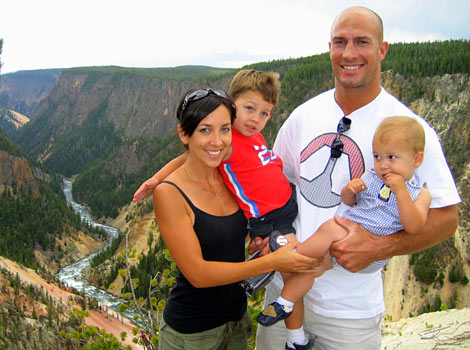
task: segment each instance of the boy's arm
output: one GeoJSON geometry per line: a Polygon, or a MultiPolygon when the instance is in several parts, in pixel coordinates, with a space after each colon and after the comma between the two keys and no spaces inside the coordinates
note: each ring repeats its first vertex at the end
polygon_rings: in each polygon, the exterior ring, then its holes
{"type": "Polygon", "coordinates": [[[133,198],[133,202],[138,202],[146,197],[151,194],[156,186],[178,168],[183,165],[187,158],[187,153],[183,153],[183,154],[174,159],[169,162],[150,178],[143,183],[134,194],[133,198]]]}
{"type": "Polygon", "coordinates": [[[385,182],[396,196],[397,200],[400,221],[405,231],[412,234],[418,233],[424,226],[426,224],[427,216],[431,201],[431,197],[429,192],[427,189],[423,188],[416,202],[413,202],[407,190],[405,182],[402,176],[392,173],[391,173],[386,176],[385,182]]]}
{"type": "Polygon", "coordinates": [[[356,202],[357,193],[363,191],[367,188],[361,178],[354,178],[342,189],[341,194],[341,201],[345,204],[349,206],[353,206],[356,202]]]}
{"type": "Polygon", "coordinates": [[[419,233],[426,223],[431,200],[431,196],[429,192],[426,188],[422,188],[420,194],[414,203],[407,191],[403,191],[396,195],[397,199],[400,221],[405,231],[412,234],[419,233]]]}

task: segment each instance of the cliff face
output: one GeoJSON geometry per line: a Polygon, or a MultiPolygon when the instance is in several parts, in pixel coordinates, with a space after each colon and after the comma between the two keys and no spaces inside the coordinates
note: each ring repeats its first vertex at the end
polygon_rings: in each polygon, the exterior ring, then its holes
{"type": "Polygon", "coordinates": [[[26,124],[30,119],[26,116],[12,110],[0,106],[0,127],[7,135],[11,135],[26,124]]]}
{"type": "Polygon", "coordinates": [[[5,151],[0,150],[0,192],[1,194],[6,186],[10,187],[15,182],[19,187],[23,186],[31,189],[33,193],[36,197],[39,193],[38,183],[33,175],[33,171],[26,159],[14,156],[5,151]]]}
{"type": "Polygon", "coordinates": [[[47,96],[55,85],[62,70],[60,69],[47,69],[43,70],[21,71],[13,73],[3,74],[0,80],[0,106],[13,110],[29,117],[33,116],[40,101],[47,96]]]}
{"type": "Polygon", "coordinates": [[[116,130],[122,130],[124,137],[130,137],[146,135],[165,136],[176,123],[168,106],[176,106],[181,95],[190,85],[189,81],[180,82],[168,80],[163,80],[158,77],[149,77],[129,74],[121,75],[117,73],[104,73],[95,77],[92,72],[83,73],[71,71],[64,71],[56,86],[46,100],[39,105],[36,115],[38,119],[48,118],[48,123],[54,124],[53,131],[54,138],[59,138],[74,128],[81,127],[89,117],[91,113],[104,103],[103,114],[112,124],[116,130]]]}
{"type": "Polygon", "coordinates": [[[175,131],[176,121],[174,111],[183,93],[191,87],[214,85],[219,86],[228,84],[229,78],[224,78],[226,70],[203,73],[212,78],[211,84],[203,76],[197,77],[205,70],[195,68],[187,73],[185,69],[151,70],[130,70],[119,68],[104,68],[97,69],[73,69],[64,71],[56,85],[47,98],[41,102],[36,112],[34,120],[19,133],[16,142],[28,152],[44,162],[54,163],[53,168],[66,174],[81,172],[91,162],[106,158],[116,152],[124,140],[139,137],[149,136],[162,138],[175,131]],[[69,170],[59,169],[58,163],[68,163],[73,156],[84,158],[75,163],[76,167],[69,170]]]}

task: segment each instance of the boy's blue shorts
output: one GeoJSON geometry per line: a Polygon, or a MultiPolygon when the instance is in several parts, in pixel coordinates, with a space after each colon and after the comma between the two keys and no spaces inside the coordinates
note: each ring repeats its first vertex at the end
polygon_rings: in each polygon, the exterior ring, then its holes
{"type": "Polygon", "coordinates": [[[266,238],[274,230],[280,231],[283,235],[296,232],[292,224],[298,213],[298,209],[296,199],[296,193],[295,186],[291,183],[292,195],[284,206],[267,213],[260,217],[248,219],[248,228],[250,231],[250,236],[252,239],[256,237],[266,238]]]}

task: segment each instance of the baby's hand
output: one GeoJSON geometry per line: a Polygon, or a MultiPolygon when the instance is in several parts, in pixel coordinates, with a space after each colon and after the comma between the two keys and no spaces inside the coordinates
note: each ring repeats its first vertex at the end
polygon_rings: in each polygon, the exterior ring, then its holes
{"type": "Polygon", "coordinates": [[[396,196],[400,191],[405,190],[406,192],[406,187],[405,182],[402,176],[394,173],[390,173],[385,176],[385,183],[392,191],[396,196]]]}
{"type": "Polygon", "coordinates": [[[354,178],[346,185],[346,189],[351,195],[355,195],[360,192],[364,191],[367,188],[361,178],[354,178]]]}

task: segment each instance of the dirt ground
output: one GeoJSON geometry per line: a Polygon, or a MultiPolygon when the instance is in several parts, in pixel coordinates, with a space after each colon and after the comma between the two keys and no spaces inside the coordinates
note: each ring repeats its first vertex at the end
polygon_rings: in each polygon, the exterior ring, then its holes
{"type": "MultiPolygon", "coordinates": [[[[40,276],[33,270],[19,265],[12,261],[2,257],[0,257],[0,267],[7,270],[16,275],[17,274],[23,283],[33,285],[37,287],[42,287],[56,302],[68,307],[68,300],[76,295],[60,288],[56,285],[49,283],[40,276]]],[[[89,312],[89,317],[85,318],[86,325],[95,326],[106,331],[107,332],[113,334],[119,341],[121,332],[125,332],[128,334],[125,341],[124,340],[123,345],[130,345],[133,350],[140,350],[143,348],[132,342],[132,329],[134,328],[131,324],[129,320],[123,318],[112,310],[108,312],[95,310],[89,312]]]]}

